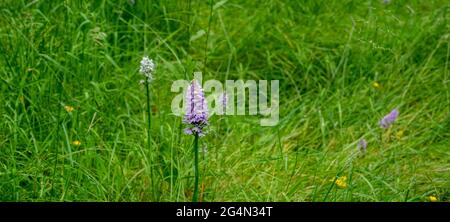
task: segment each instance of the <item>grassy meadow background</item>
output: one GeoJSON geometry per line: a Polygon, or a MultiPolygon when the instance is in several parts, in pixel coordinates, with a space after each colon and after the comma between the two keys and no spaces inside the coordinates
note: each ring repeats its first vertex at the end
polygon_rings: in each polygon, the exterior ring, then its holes
{"type": "Polygon", "coordinates": [[[227,79],[280,80],[280,122],[274,127],[261,127],[258,122],[263,116],[211,116],[207,135],[201,139],[201,174],[200,201],[430,201],[430,195],[441,201],[450,200],[450,97],[449,61],[450,53],[450,4],[444,0],[393,0],[261,1],[198,1],[194,0],[164,1],[101,1],[49,1],[1,0],[0,5],[0,201],[190,201],[193,190],[193,137],[183,134],[182,118],[171,114],[171,100],[178,94],[170,92],[172,81],[179,79],[192,79],[193,71],[203,71],[203,80],[214,79],[222,81],[227,79]],[[146,92],[144,86],[140,85],[139,62],[145,54],[155,60],[157,67],[151,87],[152,114],[151,149],[147,147],[146,92]],[[388,130],[380,128],[377,122],[394,108],[399,108],[400,116],[388,130]],[[368,141],[366,155],[360,153],[356,145],[362,137],[368,141]],[[345,186],[337,186],[336,181],[345,177],[345,186]]]}

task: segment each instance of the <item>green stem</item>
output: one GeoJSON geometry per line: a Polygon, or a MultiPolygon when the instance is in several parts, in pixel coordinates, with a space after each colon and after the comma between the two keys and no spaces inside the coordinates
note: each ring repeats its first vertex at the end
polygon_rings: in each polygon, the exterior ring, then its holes
{"type": "MultiPolygon", "coordinates": [[[[56,177],[56,173],[58,164],[59,147],[57,144],[53,144],[54,146],[55,151],[54,152],[54,163],[52,179],[51,185],[51,189],[50,194],[51,192],[52,196],[56,196],[54,188],[54,182],[56,177]]],[[[62,101],[62,90],[63,86],[62,85],[62,81],[59,75],[58,75],[56,79],[57,80],[57,84],[59,87],[57,88],[59,96],[58,101],[62,101]]],[[[57,126],[56,135],[60,136],[59,135],[60,127],[61,115],[61,111],[62,107],[60,105],[58,109],[57,122],[56,120],[57,126]]],[[[53,140],[52,143],[56,143],[59,141],[57,140],[53,140]]]]}
{"type": "Polygon", "coordinates": [[[154,182],[153,165],[153,158],[151,146],[151,109],[149,83],[150,82],[146,81],[146,85],[147,103],[147,113],[148,131],[148,148],[150,155],[150,164],[149,162],[150,168],[151,186],[153,195],[156,201],[156,191],[154,186],[154,182]]]}
{"type": "Polygon", "coordinates": [[[213,10],[213,0],[210,0],[210,11],[208,24],[208,28],[206,36],[205,46],[204,51],[204,73],[206,73],[207,53],[207,49],[209,37],[211,24],[212,20],[213,10]]]}
{"type": "Polygon", "coordinates": [[[198,161],[198,137],[200,137],[196,134],[195,133],[194,146],[195,163],[194,168],[195,177],[194,186],[194,190],[192,202],[198,202],[198,190],[199,178],[198,161]]]}

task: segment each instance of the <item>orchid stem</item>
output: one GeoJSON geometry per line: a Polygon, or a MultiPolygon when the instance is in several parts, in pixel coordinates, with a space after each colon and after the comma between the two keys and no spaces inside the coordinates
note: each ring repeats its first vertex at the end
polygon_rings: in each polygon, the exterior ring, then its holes
{"type": "Polygon", "coordinates": [[[195,177],[194,186],[194,190],[192,202],[198,202],[198,190],[199,178],[198,161],[198,151],[199,153],[198,146],[198,136],[199,138],[198,134],[195,134],[194,145],[194,150],[195,160],[194,171],[195,177]]]}
{"type": "Polygon", "coordinates": [[[146,81],[146,85],[147,103],[147,115],[148,129],[147,134],[148,132],[148,148],[150,155],[150,164],[149,162],[150,168],[151,186],[153,195],[156,201],[156,191],[154,186],[154,182],[153,165],[153,158],[151,146],[151,109],[149,83],[150,82],[146,81]]]}

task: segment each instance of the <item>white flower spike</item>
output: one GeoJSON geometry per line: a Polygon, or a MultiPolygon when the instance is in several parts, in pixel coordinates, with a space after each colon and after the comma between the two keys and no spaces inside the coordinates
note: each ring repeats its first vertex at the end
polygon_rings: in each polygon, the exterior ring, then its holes
{"type": "Polygon", "coordinates": [[[155,65],[152,59],[150,59],[146,56],[144,56],[140,63],[140,68],[139,72],[146,77],[147,81],[150,82],[153,80],[153,75],[152,75],[155,69],[155,65]]]}

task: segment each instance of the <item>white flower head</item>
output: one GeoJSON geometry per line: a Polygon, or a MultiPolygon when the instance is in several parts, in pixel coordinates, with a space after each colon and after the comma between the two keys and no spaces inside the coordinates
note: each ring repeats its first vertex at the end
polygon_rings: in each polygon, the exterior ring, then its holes
{"type": "Polygon", "coordinates": [[[146,56],[144,56],[140,63],[140,67],[139,72],[146,77],[148,82],[150,82],[153,80],[153,76],[152,75],[155,69],[155,65],[152,59],[150,59],[146,56]]]}

